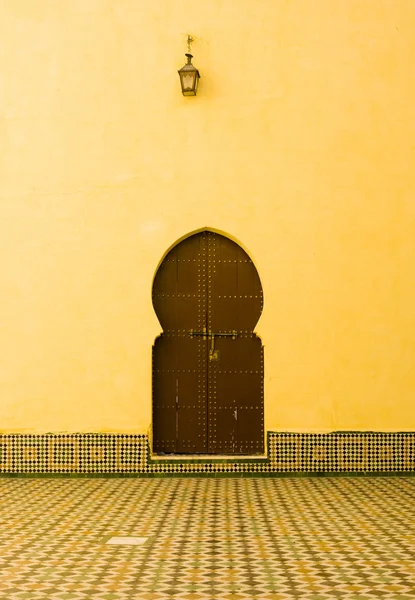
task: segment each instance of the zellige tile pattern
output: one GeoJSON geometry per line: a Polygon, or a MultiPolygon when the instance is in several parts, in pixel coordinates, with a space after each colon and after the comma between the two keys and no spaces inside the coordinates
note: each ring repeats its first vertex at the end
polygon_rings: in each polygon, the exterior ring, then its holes
{"type": "Polygon", "coordinates": [[[0,600],[206,600],[210,599],[231,600],[259,599],[268,600],[368,600],[372,599],[413,600],[415,595],[415,478],[409,477],[286,478],[142,478],[80,479],[4,478],[0,480],[0,600]],[[105,543],[112,537],[148,537],[144,545],[113,545],[105,543]]]}
{"type": "Polygon", "coordinates": [[[146,476],[163,475],[191,475],[195,474],[212,475],[264,475],[284,473],[360,473],[415,472],[415,432],[388,433],[370,432],[339,432],[324,434],[269,432],[267,438],[267,452],[265,457],[252,456],[252,458],[233,456],[217,459],[200,456],[191,458],[185,455],[172,458],[168,456],[160,457],[151,455],[148,436],[141,434],[27,434],[0,435],[0,473],[33,474],[49,473],[74,474],[133,474],[146,476]]]}

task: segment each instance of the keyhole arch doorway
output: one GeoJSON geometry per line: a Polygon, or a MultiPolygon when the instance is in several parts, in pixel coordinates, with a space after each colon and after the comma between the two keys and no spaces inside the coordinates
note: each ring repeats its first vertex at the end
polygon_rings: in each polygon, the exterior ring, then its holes
{"type": "Polygon", "coordinates": [[[206,229],[192,234],[176,243],[163,258],[155,275],[152,292],[153,306],[162,328],[162,334],[156,338],[153,349],[153,452],[160,454],[199,454],[254,455],[264,453],[263,348],[260,338],[253,332],[263,309],[263,292],[257,269],[247,253],[240,245],[225,235],[206,229]]]}

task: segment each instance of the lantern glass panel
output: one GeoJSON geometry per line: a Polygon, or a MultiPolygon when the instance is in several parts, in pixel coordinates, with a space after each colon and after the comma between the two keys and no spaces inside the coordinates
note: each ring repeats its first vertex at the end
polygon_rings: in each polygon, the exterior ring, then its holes
{"type": "Polygon", "coordinates": [[[194,92],[195,90],[195,85],[196,71],[191,71],[189,72],[185,72],[181,74],[182,86],[183,92],[194,92]]]}

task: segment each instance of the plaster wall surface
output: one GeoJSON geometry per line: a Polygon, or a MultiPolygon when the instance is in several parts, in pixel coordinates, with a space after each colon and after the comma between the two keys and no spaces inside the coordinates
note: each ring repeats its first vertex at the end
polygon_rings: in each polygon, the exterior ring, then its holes
{"type": "Polygon", "coordinates": [[[160,329],[151,304],[152,279],[163,255],[177,240],[206,226],[231,236],[249,252],[261,276],[266,306],[257,329],[265,346],[265,428],[278,431],[414,430],[415,182],[415,73],[413,68],[415,12],[413,0],[191,0],[13,0],[0,0],[3,17],[0,24],[0,254],[0,430],[4,432],[86,431],[147,432],[151,422],[151,346],[160,329]],[[177,71],[185,62],[186,33],[193,34],[194,63],[202,74],[197,98],[181,96],[177,71]]]}

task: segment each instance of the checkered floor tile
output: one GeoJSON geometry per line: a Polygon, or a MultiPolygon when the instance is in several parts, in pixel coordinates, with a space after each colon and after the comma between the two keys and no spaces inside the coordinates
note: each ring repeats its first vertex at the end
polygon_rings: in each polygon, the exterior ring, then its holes
{"type": "Polygon", "coordinates": [[[415,478],[369,478],[337,478],[227,479],[218,478],[132,479],[0,479],[0,598],[6,600],[102,600],[202,600],[206,599],[237,600],[251,599],[280,600],[299,598],[303,600],[368,599],[415,600],[415,478]],[[116,537],[148,537],[143,545],[107,544],[109,538],[116,537]]]}

